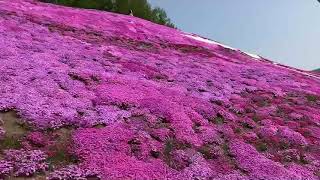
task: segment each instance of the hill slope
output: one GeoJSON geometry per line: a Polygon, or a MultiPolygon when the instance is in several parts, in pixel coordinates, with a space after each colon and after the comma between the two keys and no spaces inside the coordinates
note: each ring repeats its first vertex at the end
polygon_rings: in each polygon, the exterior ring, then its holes
{"type": "Polygon", "coordinates": [[[280,65],[255,55],[251,55],[204,38],[154,24],[137,18],[98,11],[67,8],[30,1],[16,0],[2,0],[0,4],[0,107],[2,120],[0,178],[8,175],[17,176],[33,176],[43,177],[42,173],[50,174],[49,178],[74,179],[78,177],[98,179],[180,179],[294,179],[319,179],[320,171],[320,78],[307,72],[280,65]]]}

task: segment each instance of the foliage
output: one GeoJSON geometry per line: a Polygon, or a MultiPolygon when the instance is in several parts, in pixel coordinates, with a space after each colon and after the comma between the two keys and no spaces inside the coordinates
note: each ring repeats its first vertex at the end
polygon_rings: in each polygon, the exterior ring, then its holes
{"type": "Polygon", "coordinates": [[[138,17],[154,22],[158,24],[164,25],[175,28],[175,26],[167,16],[165,10],[159,7],[152,8],[150,4],[149,4],[147,0],[41,0],[44,2],[52,3],[69,6],[82,8],[91,9],[103,10],[113,12],[124,14],[129,14],[130,10],[132,10],[134,14],[134,16],[138,17]]]}

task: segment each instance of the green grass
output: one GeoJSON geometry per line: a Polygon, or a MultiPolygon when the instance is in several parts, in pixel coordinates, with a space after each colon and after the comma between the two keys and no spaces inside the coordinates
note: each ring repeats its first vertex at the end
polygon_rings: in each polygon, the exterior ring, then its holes
{"type": "Polygon", "coordinates": [[[48,157],[47,161],[49,165],[49,169],[57,166],[60,167],[71,164],[75,164],[79,162],[78,161],[77,157],[71,154],[64,148],[55,150],[54,151],[53,155],[48,157]]]}
{"type": "Polygon", "coordinates": [[[225,123],[225,120],[223,116],[219,114],[216,115],[218,116],[209,119],[209,122],[213,122],[212,123],[220,125],[225,123]]]}
{"type": "Polygon", "coordinates": [[[267,143],[261,142],[260,142],[256,145],[256,149],[260,152],[264,152],[268,150],[268,146],[267,143]]]}
{"type": "Polygon", "coordinates": [[[244,127],[246,129],[253,129],[253,128],[250,124],[246,122],[242,122],[241,124],[243,128],[244,127]]]}
{"type": "Polygon", "coordinates": [[[290,148],[290,144],[289,143],[284,141],[280,141],[279,143],[279,147],[281,150],[285,150],[290,148]]]}
{"type": "Polygon", "coordinates": [[[242,133],[242,129],[240,127],[236,127],[238,128],[235,128],[234,132],[237,134],[241,134],[242,133]]]}
{"type": "Polygon", "coordinates": [[[198,151],[202,154],[205,159],[214,159],[214,154],[213,154],[210,146],[209,145],[205,145],[201,147],[200,147],[198,151]]]}
{"type": "Polygon", "coordinates": [[[306,99],[310,102],[315,102],[319,99],[318,98],[316,95],[308,94],[307,96],[306,94],[306,99]]]}
{"type": "Polygon", "coordinates": [[[252,118],[253,121],[258,122],[261,120],[257,114],[254,114],[254,116],[252,118]]]}
{"type": "Polygon", "coordinates": [[[22,146],[20,141],[19,138],[12,136],[7,136],[2,140],[0,142],[0,148],[3,149],[20,149],[22,146]]]}
{"type": "Polygon", "coordinates": [[[173,153],[176,150],[182,149],[186,149],[191,147],[191,144],[187,143],[185,143],[181,142],[174,138],[168,138],[167,140],[166,138],[165,145],[163,150],[163,154],[164,162],[170,167],[177,170],[182,170],[184,167],[184,165],[179,162],[174,158],[173,153]]]}

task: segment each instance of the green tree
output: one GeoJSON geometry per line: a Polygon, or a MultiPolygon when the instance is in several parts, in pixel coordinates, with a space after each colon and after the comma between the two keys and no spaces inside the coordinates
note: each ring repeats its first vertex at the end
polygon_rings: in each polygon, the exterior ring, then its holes
{"type": "Polygon", "coordinates": [[[152,10],[151,5],[146,1],[148,0],[130,0],[129,3],[129,8],[133,11],[135,16],[145,19],[150,20],[152,20],[152,10]]]}
{"type": "Polygon", "coordinates": [[[115,12],[123,14],[127,14],[128,13],[130,9],[129,8],[129,0],[117,0],[115,1],[114,2],[115,12]]]}
{"type": "Polygon", "coordinates": [[[171,23],[171,21],[167,16],[166,12],[164,11],[165,10],[159,7],[157,7],[152,10],[152,21],[157,23],[160,24],[165,25],[171,27],[175,27],[173,23],[171,23]]]}
{"type": "Polygon", "coordinates": [[[134,16],[148,20],[159,24],[164,25],[175,28],[174,24],[171,21],[167,16],[167,15],[163,8],[157,7],[153,9],[147,0],[41,0],[44,2],[53,3],[67,6],[83,8],[103,10],[112,12],[124,14],[128,14],[130,10],[132,10],[134,15],[134,16]]]}

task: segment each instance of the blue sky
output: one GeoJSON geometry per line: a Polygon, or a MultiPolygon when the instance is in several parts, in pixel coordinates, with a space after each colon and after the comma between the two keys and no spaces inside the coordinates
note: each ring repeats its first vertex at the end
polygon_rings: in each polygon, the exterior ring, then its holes
{"type": "Polygon", "coordinates": [[[154,6],[159,6],[165,9],[168,15],[178,28],[184,31],[201,35],[228,45],[248,52],[257,54],[283,64],[302,69],[308,70],[320,68],[320,3],[316,0],[201,0],[197,1],[193,0],[148,0],[154,6]]]}

